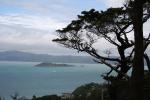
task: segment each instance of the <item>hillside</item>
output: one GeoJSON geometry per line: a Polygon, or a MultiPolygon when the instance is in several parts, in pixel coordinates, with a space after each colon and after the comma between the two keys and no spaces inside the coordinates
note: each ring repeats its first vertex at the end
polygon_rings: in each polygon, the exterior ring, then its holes
{"type": "Polygon", "coordinates": [[[65,55],[60,56],[56,56],[45,54],[35,54],[26,52],[16,51],[3,51],[5,52],[0,52],[0,61],[24,61],[39,62],[52,62],[67,63],[94,63],[94,62],[91,57],[87,56],[63,56],[65,55]]]}

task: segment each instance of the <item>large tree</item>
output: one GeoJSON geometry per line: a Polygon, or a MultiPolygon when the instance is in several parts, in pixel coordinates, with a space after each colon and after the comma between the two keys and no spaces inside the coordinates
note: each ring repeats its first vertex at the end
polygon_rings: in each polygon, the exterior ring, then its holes
{"type": "MultiPolygon", "coordinates": [[[[96,61],[100,62],[110,67],[112,72],[112,70],[114,70],[118,73],[118,77],[122,78],[131,67],[132,62],[132,58],[134,51],[133,44],[134,46],[134,41],[128,37],[128,33],[129,35],[133,30],[132,22],[128,15],[127,10],[124,8],[110,8],[105,11],[98,12],[93,9],[89,11],[83,11],[81,15],[78,15],[78,19],[77,20],[73,20],[67,27],[60,30],[57,30],[59,38],[52,40],[54,41],[61,44],[66,47],[69,48],[75,49],[81,52],[85,52],[96,58],[96,61]],[[119,57],[115,58],[113,58],[110,56],[105,56],[100,55],[93,45],[97,42],[99,42],[98,40],[103,38],[104,39],[114,46],[115,46],[119,57]],[[132,50],[126,54],[125,50],[131,48],[132,46],[132,50]],[[108,62],[111,62],[115,63],[113,65],[108,62]],[[122,68],[119,70],[117,69],[122,68]]],[[[149,44],[149,37],[145,38],[145,51],[149,44]]],[[[143,23],[147,21],[148,17],[148,15],[143,17],[143,23]]]]}
{"type": "Polygon", "coordinates": [[[143,58],[144,54],[144,45],[143,40],[144,42],[143,33],[143,7],[146,2],[147,4],[149,0],[132,0],[129,2],[129,6],[130,12],[129,12],[131,17],[134,29],[134,33],[135,47],[134,45],[135,50],[133,66],[131,81],[131,84],[132,88],[131,86],[132,91],[131,100],[143,100],[144,98],[143,94],[144,72],[144,62],[143,58]]]}
{"type": "MultiPolygon", "coordinates": [[[[142,25],[148,20],[150,16],[149,11],[149,6],[144,6],[144,10],[143,9],[143,5],[137,7],[142,7],[142,11],[141,9],[137,12],[141,13],[138,15],[134,12],[138,9],[133,6],[138,4],[133,4],[136,2],[131,2],[129,6],[127,6],[120,8],[110,8],[105,11],[94,11],[96,10],[92,9],[89,11],[83,11],[81,15],[78,15],[78,19],[74,20],[66,27],[57,31],[59,38],[53,40],[53,41],[63,45],[64,46],[68,48],[76,49],[80,52],[85,52],[92,56],[93,56],[95,61],[106,65],[107,66],[111,68],[111,70],[106,74],[105,78],[108,78],[112,71],[116,71],[118,73],[117,78],[122,79],[127,79],[129,78],[127,74],[126,74],[133,64],[132,83],[133,83],[134,97],[138,95],[140,95],[138,91],[136,89],[140,90],[142,85],[140,81],[144,80],[143,79],[144,72],[143,61],[144,52],[148,46],[150,42],[149,37],[143,38],[143,32],[142,25]],[[100,39],[104,39],[116,48],[117,52],[119,56],[118,57],[106,56],[101,55],[94,45],[98,42],[99,42],[100,39]],[[133,30],[135,34],[135,40],[128,37],[132,34],[133,30]],[[135,18],[135,16],[140,16],[139,18],[135,18]],[[133,55],[134,57],[134,65],[133,62],[133,55]],[[138,51],[137,48],[141,48],[138,51]],[[138,84],[134,83],[138,81],[138,84]],[[137,25],[139,24],[140,26],[137,25]],[[136,65],[139,64],[138,66],[136,65]],[[144,11],[144,15],[143,14],[144,11]]],[[[145,56],[147,63],[149,63],[149,59],[146,53],[145,56]]],[[[140,98],[137,99],[140,100],[140,98]]],[[[103,47],[98,47],[101,48],[103,47]]]]}
{"type": "Polygon", "coordinates": [[[89,11],[83,11],[81,15],[78,15],[78,19],[71,22],[67,27],[57,31],[60,38],[54,39],[53,41],[57,42],[65,46],[65,47],[75,49],[81,52],[85,52],[89,54],[94,57],[96,62],[102,63],[106,65],[111,68],[111,71],[107,73],[107,77],[114,69],[118,74],[118,78],[127,78],[127,74],[126,76],[127,71],[131,68],[131,63],[130,63],[132,58],[133,52],[130,52],[130,54],[126,56],[125,51],[127,49],[133,46],[134,42],[133,41],[129,39],[127,34],[131,32],[133,30],[131,21],[128,16],[127,11],[122,8],[109,8],[108,10],[100,12],[96,11],[93,8],[89,11]],[[100,55],[96,49],[95,50],[94,44],[99,41],[97,40],[102,39],[102,38],[109,42],[112,45],[117,49],[117,54],[118,52],[119,57],[115,58],[100,55]],[[110,60],[113,63],[115,64],[110,64],[110,60]]]}

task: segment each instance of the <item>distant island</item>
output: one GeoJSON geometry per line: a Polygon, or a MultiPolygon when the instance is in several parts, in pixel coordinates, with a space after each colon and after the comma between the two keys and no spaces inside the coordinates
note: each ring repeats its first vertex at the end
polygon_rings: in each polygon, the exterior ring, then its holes
{"type": "Polygon", "coordinates": [[[50,63],[45,63],[43,62],[34,66],[41,67],[72,67],[73,65],[66,64],[62,64],[50,63]]]}

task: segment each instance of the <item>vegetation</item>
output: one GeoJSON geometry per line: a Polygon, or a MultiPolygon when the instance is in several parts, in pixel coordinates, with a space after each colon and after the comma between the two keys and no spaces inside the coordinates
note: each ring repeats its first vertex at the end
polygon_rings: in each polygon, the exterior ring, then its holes
{"type": "MultiPolygon", "coordinates": [[[[105,11],[94,11],[96,10],[92,9],[89,11],[83,11],[81,15],[78,15],[78,19],[77,20],[73,20],[67,27],[60,30],[57,30],[59,38],[53,40],[53,41],[63,45],[65,47],[78,50],[80,52],[85,52],[94,57],[94,59],[96,62],[104,64],[111,68],[111,69],[104,77],[104,79],[110,80],[112,71],[114,71],[118,73],[117,78],[119,80],[128,80],[129,83],[131,79],[131,91],[129,95],[131,94],[130,98],[127,99],[134,100],[143,100],[144,96],[143,92],[144,88],[144,56],[146,60],[149,69],[149,59],[145,51],[147,48],[150,42],[149,38],[150,38],[149,34],[148,37],[143,37],[143,24],[149,19],[150,15],[150,1],[148,0],[130,0],[123,6],[125,7],[117,8],[109,8],[105,11]],[[96,42],[103,38],[104,39],[116,48],[119,57],[117,58],[109,56],[112,53],[108,52],[107,51],[108,56],[102,56],[99,52],[94,45],[95,45],[96,42]],[[127,74],[130,68],[132,68],[132,74],[130,78],[127,74]],[[134,32],[134,39],[129,38],[129,34],[131,36],[132,32],[134,32]],[[126,52],[128,49],[128,53],[126,52]],[[112,63],[109,62],[111,61],[112,63]]],[[[117,97],[116,99],[115,95],[113,100],[117,100],[117,97]]]]}
{"type": "MultiPolygon", "coordinates": [[[[143,8],[145,5],[149,5],[150,1],[150,0],[142,0],[144,1],[138,0],[130,0],[129,3],[129,7],[128,5],[130,12],[129,12],[133,25],[134,31],[134,35],[135,45],[134,47],[135,51],[133,64],[131,80],[131,96],[130,100],[143,100],[144,98],[144,61],[143,56],[144,58],[144,51],[143,53],[144,47],[143,40],[144,42],[143,33],[143,17],[145,12],[144,12],[143,8]]],[[[148,17],[149,19],[149,15],[148,13],[148,17]]],[[[149,9],[148,12],[149,14],[149,9]]]]}
{"type": "MultiPolygon", "coordinates": [[[[94,59],[96,62],[104,64],[111,68],[110,72],[109,72],[105,75],[108,77],[114,69],[118,74],[118,78],[122,78],[124,77],[128,78],[126,74],[127,72],[131,67],[132,52],[129,55],[125,57],[125,50],[133,46],[134,45],[133,41],[128,39],[127,34],[128,33],[127,29],[130,25],[131,27],[131,21],[129,20],[129,16],[127,15],[127,11],[123,10],[123,8],[109,8],[108,10],[99,12],[92,9],[89,11],[83,11],[81,15],[78,15],[78,19],[73,21],[65,28],[61,30],[57,30],[58,34],[60,38],[52,40],[59,43],[65,46],[66,47],[76,49],[79,51],[88,53],[89,54],[94,57],[94,59]],[[99,39],[103,39],[102,38],[109,42],[112,45],[117,49],[117,52],[119,56],[119,58],[113,58],[109,56],[105,56],[100,55],[94,46],[99,40],[99,39]],[[108,63],[111,61],[112,64],[108,63]],[[120,68],[122,70],[117,70],[120,68]]],[[[132,31],[132,28],[131,30],[128,31],[132,31]]]]}
{"type": "Polygon", "coordinates": [[[36,98],[35,95],[32,100],[61,100],[61,97],[60,97],[56,95],[49,95],[45,96],[36,98]]]}
{"type": "Polygon", "coordinates": [[[110,99],[108,93],[107,89],[105,85],[104,83],[104,85],[100,85],[95,83],[89,83],[91,84],[86,84],[82,86],[79,87],[72,92],[74,93],[72,93],[74,97],[73,100],[101,100],[102,98],[105,100],[109,100],[110,99]],[[103,97],[102,96],[103,94],[103,97]]]}
{"type": "MultiPolygon", "coordinates": [[[[135,49],[134,48],[135,43],[133,39],[129,38],[131,35],[133,31],[133,22],[128,13],[128,9],[127,7],[124,7],[120,8],[110,8],[105,11],[98,12],[93,9],[89,11],[83,11],[81,15],[78,15],[78,19],[77,20],[73,20],[67,27],[60,30],[57,30],[59,38],[53,40],[53,41],[63,45],[65,47],[78,50],[80,52],[85,52],[94,57],[94,59],[96,62],[104,64],[111,68],[111,71],[106,74],[106,76],[109,76],[112,71],[116,71],[118,74],[118,78],[127,78],[126,74],[128,71],[132,66],[133,58],[135,49]],[[115,47],[119,57],[115,58],[116,57],[106,56],[102,56],[97,49],[96,50],[95,44],[99,42],[100,39],[104,39],[108,42],[109,42],[111,46],[115,47]],[[130,52],[128,49],[131,49],[130,52]],[[111,60],[111,64],[109,63],[111,60]],[[124,52],[127,51],[128,50],[128,52],[124,52]]],[[[143,23],[145,23],[149,18],[149,6],[147,7],[146,5],[146,9],[145,11],[147,15],[148,16],[143,16],[143,23]]],[[[144,51],[146,50],[150,42],[149,41],[149,36],[144,38],[145,45],[143,46],[145,47],[144,51]]]]}

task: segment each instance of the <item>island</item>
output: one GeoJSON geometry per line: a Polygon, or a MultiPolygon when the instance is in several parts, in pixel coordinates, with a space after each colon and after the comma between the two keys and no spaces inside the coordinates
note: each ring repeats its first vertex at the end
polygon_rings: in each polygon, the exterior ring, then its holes
{"type": "Polygon", "coordinates": [[[65,64],[61,64],[51,63],[47,63],[43,62],[34,66],[39,67],[73,67],[73,65],[65,64]]]}

